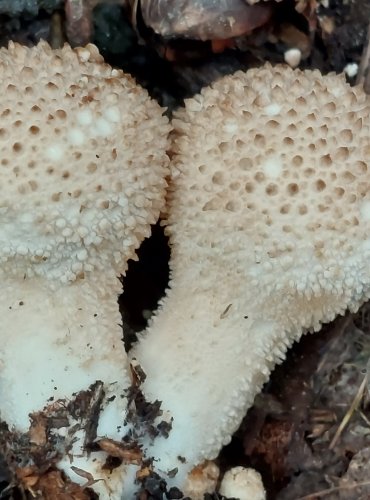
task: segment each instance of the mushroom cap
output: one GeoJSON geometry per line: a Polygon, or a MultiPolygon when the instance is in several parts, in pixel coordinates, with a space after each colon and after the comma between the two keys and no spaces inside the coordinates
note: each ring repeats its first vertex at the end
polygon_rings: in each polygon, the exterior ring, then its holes
{"type": "Polygon", "coordinates": [[[2,270],[15,276],[34,275],[53,277],[65,282],[73,280],[87,272],[103,270],[112,265],[117,273],[125,270],[125,262],[134,256],[134,250],[150,230],[149,225],[156,221],[164,199],[168,161],[166,153],[169,125],[161,107],[128,75],[105,64],[96,47],[92,45],[73,50],[67,44],[61,50],[52,50],[47,43],[41,42],[31,49],[10,42],[8,49],[0,49],[1,80],[0,85],[0,257],[3,263],[11,261],[11,266],[2,265],[2,270]]]}
{"type": "Polygon", "coordinates": [[[350,87],[341,76],[331,74],[323,77],[318,71],[302,71],[283,66],[267,66],[224,77],[187,102],[185,108],[178,111],[175,117],[173,179],[169,195],[169,213],[167,229],[173,245],[172,273],[174,283],[177,275],[188,272],[180,262],[191,257],[194,276],[205,276],[195,282],[198,289],[210,290],[215,282],[222,283],[222,288],[233,291],[228,298],[246,297],[245,287],[257,287],[259,294],[253,294],[253,304],[262,311],[266,309],[263,301],[270,298],[270,313],[289,327],[316,328],[347,308],[355,309],[369,296],[370,284],[369,260],[370,256],[370,108],[368,98],[360,87],[350,87]],[[296,307],[285,309],[294,297],[296,307]]]}

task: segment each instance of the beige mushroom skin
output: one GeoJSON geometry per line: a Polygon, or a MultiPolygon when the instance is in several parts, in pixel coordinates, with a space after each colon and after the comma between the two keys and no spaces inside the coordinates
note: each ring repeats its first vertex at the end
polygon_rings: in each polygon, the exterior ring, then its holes
{"type": "MultiPolygon", "coordinates": [[[[128,259],[135,258],[135,250],[150,230],[164,204],[168,159],[166,152],[170,127],[162,109],[131,78],[105,64],[95,45],[73,51],[68,45],[55,52],[44,42],[30,49],[10,42],[9,48],[0,50],[0,270],[0,339],[0,418],[16,431],[25,433],[29,427],[29,413],[42,412],[48,416],[48,405],[62,404],[97,381],[103,382],[105,396],[101,405],[97,429],[98,436],[119,439],[126,433],[123,423],[126,413],[125,392],[131,381],[127,369],[127,356],[123,347],[121,321],[117,301],[121,288],[118,277],[126,271],[128,259]]],[[[101,468],[107,458],[105,453],[85,455],[83,429],[75,436],[71,436],[73,447],[63,465],[74,480],[86,481],[71,471],[71,466],[78,466],[100,480],[94,486],[103,498],[112,499],[121,497],[124,467],[120,467],[111,475],[101,468]]],[[[71,416],[70,428],[77,424],[71,416]]]]}
{"type": "Polygon", "coordinates": [[[229,440],[275,365],[283,360],[287,349],[303,332],[319,330],[322,324],[349,309],[353,311],[370,296],[370,104],[361,88],[350,88],[340,75],[321,76],[317,71],[295,71],[287,67],[266,66],[225,77],[186,102],[185,108],[178,111],[174,119],[172,177],[168,199],[167,231],[172,249],[170,287],[150,326],[141,338],[132,355],[139,359],[147,375],[143,390],[149,399],[157,398],[173,418],[173,427],[168,439],[159,438],[153,443],[152,454],[160,459],[157,466],[163,470],[180,468],[175,481],[181,484],[190,468],[206,459],[212,459],[229,440]]]}

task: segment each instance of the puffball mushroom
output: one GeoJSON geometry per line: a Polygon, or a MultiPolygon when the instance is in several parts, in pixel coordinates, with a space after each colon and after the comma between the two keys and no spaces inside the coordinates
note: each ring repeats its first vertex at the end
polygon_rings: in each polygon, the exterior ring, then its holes
{"type": "Polygon", "coordinates": [[[303,332],[316,330],[348,309],[355,311],[370,295],[370,105],[362,89],[349,87],[342,76],[322,75],[317,71],[295,71],[288,67],[267,65],[261,68],[224,77],[187,102],[174,116],[172,175],[169,191],[166,226],[172,249],[170,287],[149,327],[141,337],[133,353],[147,374],[143,389],[149,399],[159,398],[173,420],[169,439],[159,437],[153,442],[152,455],[160,458],[156,466],[164,471],[177,467],[179,471],[175,480],[181,486],[189,469],[205,460],[216,457],[221,447],[227,443],[275,365],[283,360],[287,349],[303,332]]]}
{"type": "Polygon", "coordinates": [[[220,484],[220,494],[228,498],[236,498],[239,500],[265,500],[266,498],[265,492],[260,474],[253,469],[238,466],[231,469],[226,472],[220,484]]]}
{"type": "MultiPolygon", "coordinates": [[[[123,423],[126,410],[125,391],[130,384],[127,358],[122,341],[121,321],[117,301],[121,286],[117,277],[126,270],[128,259],[135,258],[135,249],[150,232],[150,225],[155,222],[163,206],[168,169],[167,140],[170,127],[162,109],[128,76],[106,64],[94,45],[74,50],[67,46],[55,52],[43,41],[35,47],[28,48],[12,43],[0,50],[1,79],[0,84],[0,177],[1,181],[0,214],[0,315],[1,319],[0,384],[1,419],[18,432],[26,432],[29,427],[29,414],[42,411],[59,400],[68,401],[73,395],[99,381],[103,382],[103,395],[97,429],[98,435],[119,439],[124,433],[123,423]]],[[[107,478],[110,474],[99,469],[106,457],[99,461],[92,453],[91,468],[84,453],[82,431],[64,467],[76,465],[94,474],[94,478],[107,478]]],[[[103,498],[116,498],[108,494],[104,480],[95,484],[103,491],[103,498]]]]}

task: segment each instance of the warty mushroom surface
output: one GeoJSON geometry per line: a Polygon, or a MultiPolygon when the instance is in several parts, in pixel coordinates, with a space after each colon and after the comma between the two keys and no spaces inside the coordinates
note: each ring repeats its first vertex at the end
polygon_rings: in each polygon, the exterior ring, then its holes
{"type": "Polygon", "coordinates": [[[185,108],[177,111],[173,121],[172,177],[169,189],[166,228],[172,249],[170,285],[158,311],[132,353],[140,362],[147,375],[143,391],[149,399],[159,398],[173,420],[169,439],[155,439],[152,455],[161,458],[156,467],[166,470],[178,467],[177,484],[181,486],[189,469],[204,460],[216,457],[221,447],[227,443],[275,365],[283,360],[288,347],[306,331],[314,331],[348,309],[355,311],[370,295],[370,108],[368,99],[360,87],[351,88],[340,75],[323,76],[317,71],[295,71],[287,67],[267,65],[261,68],[225,77],[186,102],[185,108]]]}
{"type": "MultiPolygon", "coordinates": [[[[125,391],[130,385],[127,357],[122,341],[121,321],[117,301],[121,288],[118,276],[126,271],[128,259],[135,258],[135,250],[143,239],[150,234],[150,225],[156,221],[164,202],[168,164],[166,152],[170,127],[162,109],[132,78],[106,64],[95,46],[73,50],[68,46],[54,52],[44,41],[29,49],[13,43],[0,50],[0,177],[1,181],[0,218],[0,320],[0,417],[14,430],[25,433],[29,428],[29,415],[67,402],[75,395],[99,381],[103,382],[103,395],[97,428],[97,436],[120,439],[126,431],[123,425],[126,409],[125,391]]],[[[84,434],[81,429],[64,464],[75,480],[80,478],[69,469],[72,464],[108,480],[95,483],[105,498],[120,498],[114,486],[110,497],[109,473],[99,469],[107,457],[104,453],[86,458],[83,448],[84,434]]]]}

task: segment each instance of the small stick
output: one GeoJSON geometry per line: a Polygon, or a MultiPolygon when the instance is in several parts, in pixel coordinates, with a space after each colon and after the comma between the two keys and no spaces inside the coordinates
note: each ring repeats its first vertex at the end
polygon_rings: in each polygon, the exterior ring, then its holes
{"type": "Polygon", "coordinates": [[[349,422],[354,412],[358,407],[360,403],[364,393],[368,381],[368,377],[366,374],[353,400],[351,405],[342,420],[329,446],[329,449],[332,450],[335,446],[340,436],[345,428],[349,422]]]}
{"type": "Polygon", "coordinates": [[[349,485],[333,487],[323,490],[301,497],[300,497],[296,500],[317,500],[318,498],[322,498],[336,492],[346,490],[350,490],[363,487],[370,486],[370,481],[363,481],[365,482],[354,483],[349,485]]]}
{"type": "Polygon", "coordinates": [[[95,1],[85,0],[66,0],[65,5],[66,27],[66,33],[68,41],[74,46],[81,46],[85,45],[91,41],[93,31],[92,10],[96,3],[95,1]]]}
{"type": "Polygon", "coordinates": [[[370,94],[370,23],[369,25],[367,35],[361,59],[356,81],[356,84],[363,84],[364,89],[366,93],[370,94]]]}

